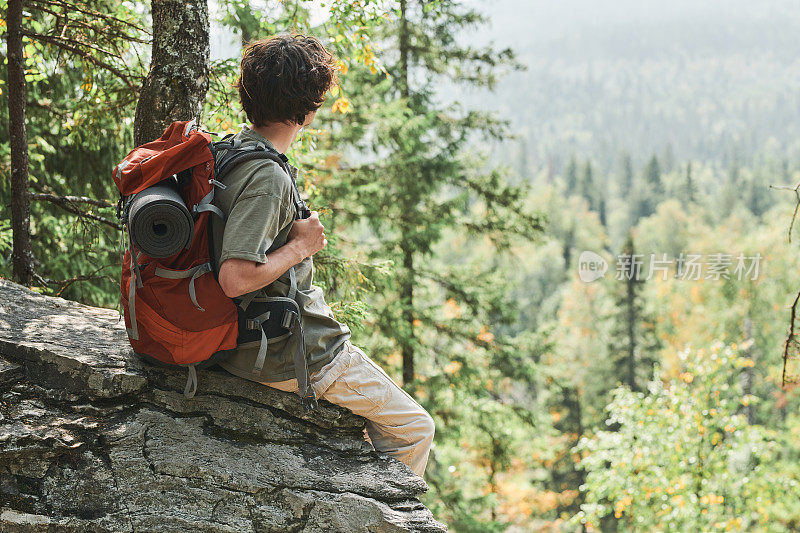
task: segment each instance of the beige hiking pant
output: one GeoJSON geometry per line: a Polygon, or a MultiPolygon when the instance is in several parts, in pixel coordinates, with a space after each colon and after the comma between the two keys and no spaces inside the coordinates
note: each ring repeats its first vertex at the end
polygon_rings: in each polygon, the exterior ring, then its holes
{"type": "MultiPolygon", "coordinates": [[[[330,362],[309,376],[317,397],[344,407],[365,418],[368,437],[375,449],[393,456],[410,467],[418,475],[423,477],[434,435],[434,423],[430,415],[404,390],[398,385],[373,361],[360,349],[347,340],[339,354],[330,362]]],[[[288,392],[298,392],[297,378],[283,381],[261,383],[288,392]]]]}

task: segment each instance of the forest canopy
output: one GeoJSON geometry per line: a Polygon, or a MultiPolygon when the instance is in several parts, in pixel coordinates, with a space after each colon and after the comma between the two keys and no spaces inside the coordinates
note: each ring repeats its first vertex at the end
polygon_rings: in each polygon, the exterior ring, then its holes
{"type": "Polygon", "coordinates": [[[585,2],[571,19],[555,8],[461,1],[154,0],[150,3],[103,0],[0,0],[0,57],[0,275],[43,293],[114,309],[119,306],[121,228],[112,169],[134,146],[158,136],[171,121],[198,117],[204,128],[223,136],[246,121],[234,85],[243,46],[257,38],[290,31],[317,36],[336,55],[339,83],[287,155],[302,170],[298,186],[325,223],[330,245],[315,256],[315,277],[338,320],[351,326],[353,339],[434,416],[437,430],[426,479],[432,489],[421,499],[452,531],[793,531],[800,527],[797,392],[782,380],[784,350],[790,382],[796,375],[796,344],[786,340],[792,302],[800,289],[798,238],[789,239],[800,175],[796,138],[795,58],[787,53],[800,30],[794,17],[778,22],[770,10],[738,2],[710,35],[705,14],[679,3],[663,26],[637,12],[615,25],[591,26],[585,2]],[[522,14],[549,20],[562,21],[529,36],[517,30],[522,14]],[[755,44],[756,52],[728,41],[730,31],[755,44]],[[623,39],[641,43],[635,54],[623,39]]]}

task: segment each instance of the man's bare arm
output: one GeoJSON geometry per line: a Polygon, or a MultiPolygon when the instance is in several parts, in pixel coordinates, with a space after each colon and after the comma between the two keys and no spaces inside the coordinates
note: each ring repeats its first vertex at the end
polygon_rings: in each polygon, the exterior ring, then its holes
{"type": "Polygon", "coordinates": [[[226,296],[233,298],[264,287],[275,281],[287,270],[296,264],[320,250],[327,244],[323,226],[320,222],[316,211],[312,211],[310,218],[295,221],[289,233],[286,244],[267,255],[267,263],[262,263],[236,258],[226,259],[220,267],[219,282],[226,296]]]}

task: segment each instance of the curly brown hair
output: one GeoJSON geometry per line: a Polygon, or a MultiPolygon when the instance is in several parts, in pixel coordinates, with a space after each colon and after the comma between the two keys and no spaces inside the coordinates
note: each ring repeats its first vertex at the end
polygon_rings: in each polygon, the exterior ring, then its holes
{"type": "Polygon", "coordinates": [[[245,49],[240,67],[240,74],[235,84],[239,93],[240,101],[249,121],[258,126],[273,122],[293,122],[302,125],[307,114],[319,108],[325,100],[325,92],[338,83],[335,58],[316,37],[297,34],[283,34],[251,42],[245,49]]]}

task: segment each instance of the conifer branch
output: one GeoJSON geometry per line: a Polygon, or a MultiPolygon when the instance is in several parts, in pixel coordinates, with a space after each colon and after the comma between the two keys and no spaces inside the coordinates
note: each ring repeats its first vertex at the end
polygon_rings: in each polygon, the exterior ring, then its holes
{"type": "Polygon", "coordinates": [[[49,201],[55,203],[67,202],[72,203],[81,203],[108,208],[116,208],[115,204],[104,200],[100,200],[82,196],[62,196],[53,194],[41,193],[30,193],[30,196],[35,199],[49,201]]]}
{"type": "Polygon", "coordinates": [[[110,64],[95,57],[90,53],[71,44],[73,42],[77,42],[82,46],[86,44],[69,39],[45,35],[25,30],[21,32],[30,38],[49,43],[71,53],[76,55],[98,67],[102,68],[114,74],[124,82],[132,92],[137,92],[136,86],[131,82],[131,78],[136,77],[135,75],[127,74],[110,64]]]}
{"type": "Polygon", "coordinates": [[[112,15],[107,14],[94,11],[76,4],[71,3],[64,0],[27,0],[31,3],[36,4],[41,4],[65,8],[65,12],[70,11],[78,12],[100,19],[115,22],[130,27],[147,35],[152,35],[146,29],[132,22],[117,18],[112,15]]]}
{"type": "Polygon", "coordinates": [[[96,275],[101,271],[113,266],[107,264],[99,267],[89,274],[75,276],[64,280],[52,280],[41,278],[39,275],[39,282],[45,285],[61,285],[61,286],[55,296],[61,297],[64,291],[72,285],[77,282],[91,281],[103,279],[110,279],[111,281],[115,281],[107,275],[96,275]]]}
{"type": "Polygon", "coordinates": [[[77,207],[74,203],[86,203],[106,208],[114,207],[113,205],[99,200],[95,200],[85,197],[63,196],[41,193],[28,193],[31,199],[46,201],[57,205],[66,211],[76,215],[82,218],[87,218],[119,230],[123,229],[120,224],[101,216],[86,212],[77,207]]]}
{"type": "MultiPolygon", "coordinates": [[[[82,20],[73,18],[69,18],[69,12],[60,12],[49,9],[40,5],[36,5],[37,0],[30,0],[33,2],[35,9],[45,13],[49,13],[59,19],[64,19],[57,21],[63,24],[62,29],[62,35],[68,25],[87,29],[110,38],[146,44],[151,41],[133,36],[123,32],[117,28],[112,26],[105,28],[94,26],[82,20]]],[[[144,33],[148,33],[144,30],[137,27],[136,29],[144,33]]]]}

